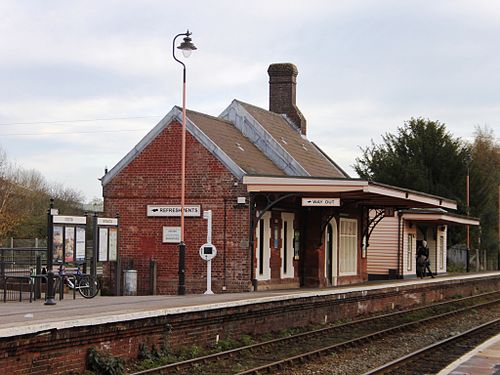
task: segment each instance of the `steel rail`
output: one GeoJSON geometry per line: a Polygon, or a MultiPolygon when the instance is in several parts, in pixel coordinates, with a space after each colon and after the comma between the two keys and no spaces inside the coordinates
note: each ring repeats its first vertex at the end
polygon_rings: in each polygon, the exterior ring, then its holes
{"type": "MultiPolygon", "coordinates": [[[[386,314],[370,317],[309,331],[286,337],[274,339],[263,342],[250,345],[212,354],[169,364],[154,368],[133,373],[130,375],[161,374],[165,374],[177,371],[200,364],[211,363],[222,359],[234,357],[243,352],[250,352],[258,350],[264,347],[271,347],[275,345],[323,335],[333,331],[348,327],[352,327],[366,323],[380,321],[397,316],[405,316],[421,310],[431,309],[454,304],[461,303],[476,299],[495,295],[500,293],[500,291],[495,291],[447,301],[441,302],[435,304],[417,307],[409,310],[397,311],[386,314]]],[[[326,350],[333,350],[343,345],[355,345],[357,341],[371,339],[376,337],[408,326],[408,325],[420,323],[423,321],[435,319],[444,316],[458,313],[468,309],[475,308],[484,304],[479,304],[456,310],[414,322],[404,324],[350,340],[327,347],[326,350]]],[[[323,348],[275,362],[238,373],[239,374],[246,374],[257,373],[265,369],[281,367],[286,363],[304,359],[309,355],[314,356],[322,352],[323,348]]],[[[500,300],[495,300],[492,302],[487,302],[487,304],[496,303],[500,300]]]]}
{"type": "Polygon", "coordinates": [[[349,347],[357,346],[373,339],[379,338],[398,331],[409,328],[413,326],[420,325],[421,323],[439,319],[448,316],[455,315],[461,312],[489,305],[500,302],[500,299],[476,305],[470,306],[457,310],[422,319],[414,322],[407,323],[379,331],[341,343],[320,348],[315,350],[290,357],[261,366],[236,373],[238,375],[261,374],[264,370],[269,371],[273,369],[280,369],[288,365],[298,362],[304,363],[306,360],[328,354],[335,351],[339,351],[349,347]]]}
{"type": "MultiPolygon", "coordinates": [[[[367,372],[363,375],[369,375],[384,374],[391,371],[398,370],[410,363],[411,363],[423,356],[427,355],[446,346],[448,347],[458,343],[472,335],[481,334],[483,330],[500,323],[500,318],[498,318],[468,330],[464,332],[432,344],[394,360],[367,372]]],[[[462,355],[469,351],[467,347],[462,354],[462,355]]]]}

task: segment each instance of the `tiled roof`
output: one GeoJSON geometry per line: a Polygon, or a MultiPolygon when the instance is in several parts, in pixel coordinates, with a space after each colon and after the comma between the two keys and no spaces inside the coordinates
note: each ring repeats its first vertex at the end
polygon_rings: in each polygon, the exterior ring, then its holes
{"type": "Polygon", "coordinates": [[[280,169],[255,146],[237,129],[231,123],[216,117],[193,111],[187,110],[187,117],[204,133],[227,155],[241,168],[249,175],[262,175],[283,176],[286,174],[280,169]]]}
{"type": "Polygon", "coordinates": [[[319,177],[342,178],[347,178],[348,176],[330,160],[312,143],[299,133],[300,132],[281,115],[263,109],[241,101],[237,101],[257,122],[261,124],[284,149],[308,172],[310,176],[319,177]]]}
{"type": "MultiPolygon", "coordinates": [[[[216,157],[236,176],[240,178],[244,175],[278,176],[302,176],[336,178],[350,178],[336,164],[320,151],[317,147],[298,132],[296,128],[282,116],[249,104],[234,100],[227,110],[232,109],[238,109],[234,123],[223,119],[223,115],[216,117],[189,110],[187,112],[187,130],[216,157]]],[[[105,185],[140,153],[164,128],[169,126],[172,121],[181,121],[181,109],[175,106],[149,133],[102,178],[102,184],[105,185]]]]}

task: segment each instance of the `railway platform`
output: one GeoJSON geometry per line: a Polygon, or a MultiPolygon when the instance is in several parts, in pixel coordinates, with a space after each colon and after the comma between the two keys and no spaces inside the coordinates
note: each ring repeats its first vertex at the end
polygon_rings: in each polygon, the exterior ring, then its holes
{"type": "Polygon", "coordinates": [[[500,375],[500,335],[496,335],[465,355],[455,361],[437,374],[439,375],[500,375]]]}
{"type": "Polygon", "coordinates": [[[215,295],[98,297],[91,299],[66,297],[52,306],[47,306],[41,301],[19,303],[11,302],[0,304],[0,363],[14,373],[51,373],[57,367],[59,373],[69,373],[82,372],[88,348],[94,347],[124,358],[136,358],[140,344],[191,345],[195,343],[202,346],[223,338],[249,333],[258,334],[309,324],[321,324],[347,318],[439,301],[459,295],[467,296],[493,290],[500,290],[500,272],[438,276],[434,278],[379,281],[324,289],[305,289],[277,290],[215,295]],[[61,362],[66,367],[60,370],[61,362]]]}
{"type": "Polygon", "coordinates": [[[388,289],[397,290],[402,287],[414,285],[431,285],[456,280],[470,280],[492,276],[500,276],[500,272],[478,273],[455,276],[439,276],[435,278],[398,280],[373,281],[360,284],[319,289],[292,289],[206,295],[201,294],[180,296],[170,295],[108,297],[99,296],[93,299],[85,299],[79,296],[75,299],[68,295],[62,300],[57,300],[57,305],[45,306],[43,299],[31,303],[8,302],[0,305],[0,338],[26,334],[53,329],[61,329],[80,326],[111,323],[124,321],[208,310],[231,308],[231,307],[282,301],[294,299],[338,295],[343,295],[388,289]]]}

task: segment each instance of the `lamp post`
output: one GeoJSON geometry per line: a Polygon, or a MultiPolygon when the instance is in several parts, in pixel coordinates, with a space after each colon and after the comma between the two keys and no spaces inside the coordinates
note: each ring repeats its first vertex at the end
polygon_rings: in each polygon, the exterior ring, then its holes
{"type": "Polygon", "coordinates": [[[178,285],[178,295],[185,295],[185,254],[184,229],[184,218],[185,196],[185,183],[186,133],[186,67],[184,63],[176,57],[175,53],[176,49],[175,44],[177,38],[184,35],[183,42],[176,48],[181,50],[185,58],[189,57],[192,51],[197,49],[192,42],[190,36],[191,34],[188,29],[187,32],[176,35],[173,40],[172,49],[172,53],[174,60],[181,64],[183,68],[182,106],[182,130],[181,153],[181,237],[179,245],[179,261],[178,274],[179,278],[178,285]]]}

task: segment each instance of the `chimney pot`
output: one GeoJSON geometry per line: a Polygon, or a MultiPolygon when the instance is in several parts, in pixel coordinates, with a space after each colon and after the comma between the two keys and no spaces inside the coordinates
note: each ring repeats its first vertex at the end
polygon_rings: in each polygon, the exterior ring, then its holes
{"type": "Polygon", "coordinates": [[[268,69],[270,87],[269,106],[269,110],[276,113],[286,115],[294,124],[298,128],[302,134],[306,135],[306,120],[296,105],[296,78],[298,74],[298,71],[295,65],[290,63],[276,63],[270,65],[268,69]]]}

